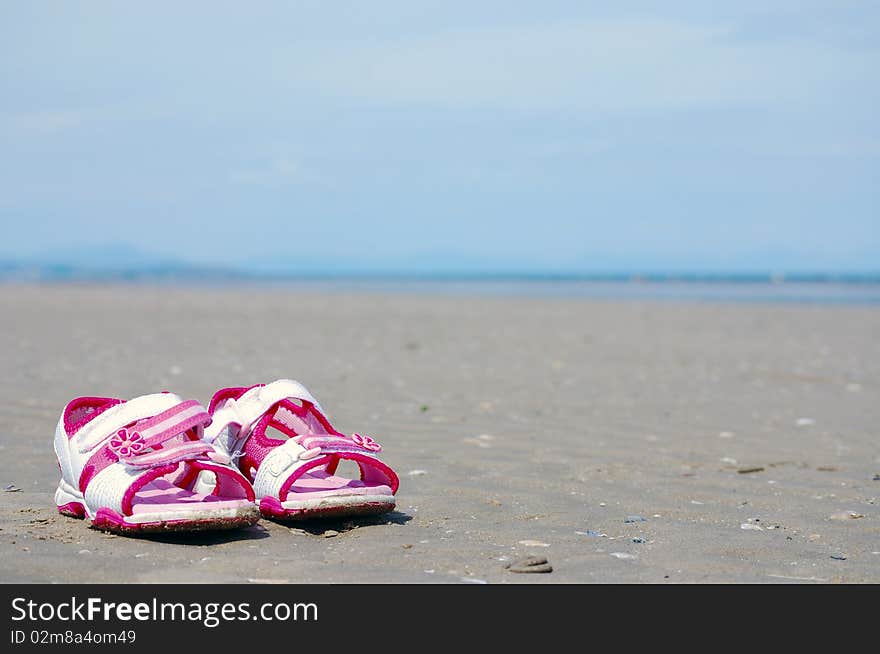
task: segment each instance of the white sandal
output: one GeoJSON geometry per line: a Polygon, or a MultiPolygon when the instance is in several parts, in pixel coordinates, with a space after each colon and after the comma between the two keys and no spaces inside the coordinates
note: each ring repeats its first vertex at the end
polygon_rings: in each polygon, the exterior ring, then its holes
{"type": "Polygon", "coordinates": [[[202,438],[204,427],[210,423],[210,415],[196,400],[185,401],[172,393],[157,393],[126,401],[110,398],[82,397],[72,400],[64,409],[56,429],[54,445],[62,477],[55,495],[55,503],[62,514],[78,518],[90,517],[93,527],[124,534],[233,528],[252,525],[260,518],[251,485],[229,461],[202,438]]]}
{"type": "Polygon", "coordinates": [[[320,405],[303,385],[291,380],[279,380],[267,385],[222,389],[213,396],[209,407],[214,421],[205,433],[218,450],[236,460],[240,471],[252,481],[261,512],[266,517],[284,520],[297,520],[317,517],[380,514],[393,510],[399,482],[396,473],[377,457],[382,447],[371,438],[357,433],[347,436],[333,428],[320,405]],[[340,460],[356,461],[360,471],[360,480],[335,475],[340,460]],[[271,438],[265,434],[269,426],[278,431],[281,438],[271,438]]]}

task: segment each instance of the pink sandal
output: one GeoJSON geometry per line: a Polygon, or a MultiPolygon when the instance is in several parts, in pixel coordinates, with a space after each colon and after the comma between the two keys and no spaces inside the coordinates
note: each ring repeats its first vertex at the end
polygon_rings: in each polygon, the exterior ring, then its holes
{"type": "Polygon", "coordinates": [[[204,427],[210,423],[210,415],[196,400],[185,401],[172,393],[157,393],[126,401],[108,398],[84,397],[75,399],[66,406],[57,425],[54,444],[62,476],[54,499],[60,513],[77,518],[89,517],[94,527],[120,534],[234,528],[253,524],[260,518],[251,485],[212,445],[202,439],[204,427]]]}
{"type": "Polygon", "coordinates": [[[317,517],[379,514],[393,510],[399,481],[395,472],[377,457],[382,448],[372,438],[355,433],[347,437],[332,427],[320,405],[303,385],[291,380],[279,380],[270,384],[219,390],[209,404],[213,422],[205,434],[218,450],[237,461],[240,471],[252,481],[262,515],[276,519],[295,520],[317,517]],[[360,469],[360,480],[334,475],[341,459],[355,461],[360,469]],[[281,433],[273,438],[265,433],[270,427],[281,433]]]}

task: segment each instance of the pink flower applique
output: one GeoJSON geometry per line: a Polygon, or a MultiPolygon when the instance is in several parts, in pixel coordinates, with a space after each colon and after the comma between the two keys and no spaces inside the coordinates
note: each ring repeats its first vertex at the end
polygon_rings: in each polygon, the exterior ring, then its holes
{"type": "Polygon", "coordinates": [[[129,432],[125,429],[121,429],[117,433],[110,441],[109,446],[110,450],[122,458],[129,458],[139,453],[144,447],[144,438],[137,432],[129,432]]]}
{"type": "Polygon", "coordinates": [[[368,450],[375,452],[381,451],[381,446],[374,440],[368,436],[365,436],[358,433],[353,433],[351,437],[356,444],[368,450]]]}

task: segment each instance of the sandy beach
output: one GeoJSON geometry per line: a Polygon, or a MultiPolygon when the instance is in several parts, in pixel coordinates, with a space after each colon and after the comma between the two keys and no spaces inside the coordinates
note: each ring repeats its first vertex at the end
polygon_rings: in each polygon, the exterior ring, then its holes
{"type": "Polygon", "coordinates": [[[352,582],[410,583],[753,582],[880,583],[880,311],[870,307],[693,303],[322,293],[284,289],[0,286],[0,356],[3,362],[0,450],[0,582],[352,582]],[[80,395],[128,397],[167,389],[206,402],[218,387],[271,381],[281,377],[297,378],[310,388],[342,431],[370,433],[385,446],[384,458],[402,477],[396,512],[381,518],[306,523],[292,528],[265,520],[246,530],[208,535],[131,538],[108,535],[57,513],[51,499],[59,478],[51,438],[61,408],[80,395]],[[532,554],[547,557],[554,568],[550,574],[513,574],[504,563],[532,554]]]}

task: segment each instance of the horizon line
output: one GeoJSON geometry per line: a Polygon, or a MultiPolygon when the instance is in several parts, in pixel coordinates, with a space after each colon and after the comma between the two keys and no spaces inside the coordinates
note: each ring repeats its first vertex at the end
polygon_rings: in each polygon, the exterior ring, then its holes
{"type": "Polygon", "coordinates": [[[609,269],[604,271],[499,269],[493,270],[447,270],[367,269],[264,271],[194,264],[91,267],[73,264],[42,264],[0,261],[0,281],[173,281],[235,281],[272,282],[295,281],[359,281],[476,282],[611,282],[753,283],[880,283],[880,271],[824,270],[820,269],[784,270],[759,269],[747,270],[652,269],[640,270],[609,269]]]}

